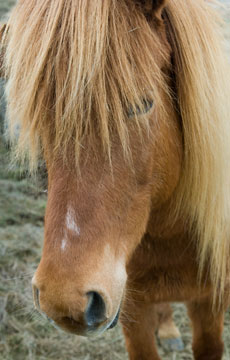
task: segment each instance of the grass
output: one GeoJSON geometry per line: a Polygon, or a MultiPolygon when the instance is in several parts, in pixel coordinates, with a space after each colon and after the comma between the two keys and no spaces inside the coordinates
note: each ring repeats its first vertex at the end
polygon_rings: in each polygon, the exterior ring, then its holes
{"type": "MultiPolygon", "coordinates": [[[[27,178],[25,173],[20,171],[17,167],[9,168],[9,152],[0,136],[0,264],[0,360],[124,360],[128,359],[121,330],[119,326],[94,339],[86,339],[68,334],[54,328],[44,319],[34,311],[31,290],[31,278],[39,262],[41,254],[43,231],[43,219],[46,202],[46,198],[44,181],[35,181],[27,178]]],[[[181,331],[185,345],[185,350],[180,353],[165,353],[163,349],[159,348],[163,360],[192,360],[191,341],[191,330],[185,307],[181,304],[174,304],[174,310],[175,320],[181,331]]],[[[226,346],[224,360],[230,360],[230,312],[226,316],[224,337],[226,346]]],[[[13,4],[15,0],[0,0],[0,16],[4,14],[13,4]]],[[[229,24],[230,12],[225,16],[229,24]]],[[[225,30],[229,40],[230,31],[225,30]]],[[[0,116],[0,123],[3,116],[3,112],[0,116]]],[[[44,173],[41,169],[42,177],[44,177],[44,173]]]]}

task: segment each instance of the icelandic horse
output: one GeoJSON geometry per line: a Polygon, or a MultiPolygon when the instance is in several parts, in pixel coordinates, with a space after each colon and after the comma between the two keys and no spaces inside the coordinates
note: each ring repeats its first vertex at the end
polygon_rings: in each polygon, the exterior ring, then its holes
{"type": "Polygon", "coordinates": [[[88,336],[99,334],[115,325],[120,315],[130,360],[160,360],[153,337],[157,321],[157,304],[175,301],[186,303],[193,327],[193,351],[195,360],[221,360],[223,352],[222,332],[224,314],[229,302],[229,250],[230,133],[229,70],[222,46],[219,20],[208,2],[198,0],[19,0],[9,16],[2,41],[3,71],[7,79],[8,116],[12,137],[13,157],[24,161],[29,160],[31,171],[35,170],[38,158],[44,156],[48,171],[48,199],[45,220],[45,231],[42,258],[32,281],[35,307],[59,326],[72,333],[88,336]],[[20,128],[19,138],[14,139],[15,128],[20,128]]]}

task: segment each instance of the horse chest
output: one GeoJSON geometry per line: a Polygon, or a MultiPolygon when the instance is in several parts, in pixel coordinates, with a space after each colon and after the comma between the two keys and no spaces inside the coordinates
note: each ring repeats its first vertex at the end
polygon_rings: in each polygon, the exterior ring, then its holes
{"type": "MultiPolygon", "coordinates": [[[[172,301],[187,301],[194,297],[198,290],[198,268],[196,251],[195,246],[185,238],[173,238],[165,240],[164,238],[152,238],[147,234],[136,251],[129,265],[128,271],[130,275],[130,280],[140,292],[155,302],[172,301]]],[[[206,287],[202,288],[201,295],[205,295],[210,292],[211,288],[208,281],[206,287]]]]}

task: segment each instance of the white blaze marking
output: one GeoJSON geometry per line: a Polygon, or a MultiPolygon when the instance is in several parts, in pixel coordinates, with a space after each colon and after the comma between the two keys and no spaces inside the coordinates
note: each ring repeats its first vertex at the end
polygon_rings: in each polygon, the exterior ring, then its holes
{"type": "Polygon", "coordinates": [[[67,229],[73,232],[77,235],[79,236],[80,234],[80,229],[77,225],[75,219],[75,217],[73,209],[70,207],[69,206],[67,211],[66,218],[66,225],[67,229]]]}
{"type": "MultiPolygon", "coordinates": [[[[75,235],[79,236],[80,234],[80,229],[77,225],[75,219],[75,215],[73,210],[72,207],[69,206],[67,210],[66,216],[65,223],[67,230],[71,231],[75,233],[75,235]]],[[[61,250],[64,251],[65,251],[67,244],[67,232],[65,229],[64,234],[64,238],[62,239],[61,246],[61,250]]]]}
{"type": "Polygon", "coordinates": [[[66,247],[67,243],[67,241],[65,237],[62,241],[61,246],[62,251],[64,251],[66,247]]]}

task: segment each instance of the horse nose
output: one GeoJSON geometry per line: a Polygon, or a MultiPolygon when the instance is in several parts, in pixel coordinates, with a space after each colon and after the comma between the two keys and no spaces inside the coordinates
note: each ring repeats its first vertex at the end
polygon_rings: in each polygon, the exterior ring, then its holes
{"type": "MultiPolygon", "coordinates": [[[[35,306],[39,311],[46,314],[48,320],[53,321],[58,325],[72,332],[77,332],[80,334],[86,331],[92,331],[97,329],[101,324],[107,320],[106,313],[106,305],[103,299],[102,295],[95,291],[90,291],[86,293],[86,306],[84,306],[85,310],[83,312],[79,311],[79,314],[74,311],[71,315],[66,311],[62,311],[61,315],[57,312],[53,313],[41,309],[44,307],[44,303],[40,301],[40,291],[38,287],[33,284],[33,294],[35,306]]],[[[50,309],[50,305],[48,308],[50,309]]]]}
{"type": "Polygon", "coordinates": [[[89,328],[93,328],[100,324],[101,323],[106,320],[106,308],[105,303],[101,295],[94,291],[92,291],[87,293],[88,299],[89,299],[85,314],[85,319],[86,323],[89,328]]]}
{"type": "Polygon", "coordinates": [[[84,312],[82,321],[76,321],[75,316],[65,316],[61,318],[61,322],[59,322],[60,325],[69,330],[76,330],[80,334],[86,332],[91,332],[97,329],[107,319],[105,315],[106,313],[106,306],[104,301],[101,295],[95,291],[87,292],[88,301],[85,312],[84,312]]]}

